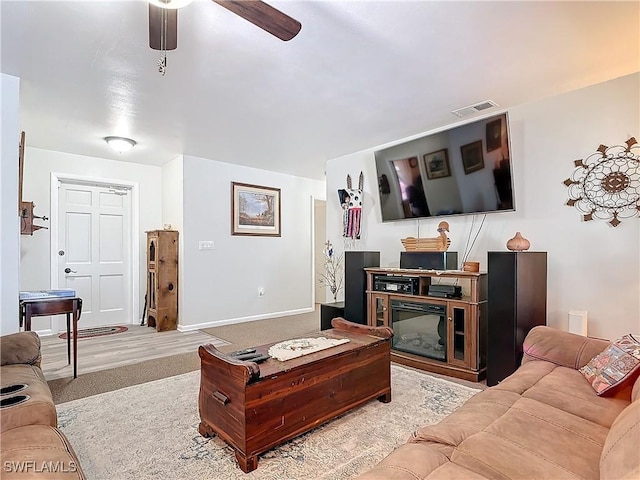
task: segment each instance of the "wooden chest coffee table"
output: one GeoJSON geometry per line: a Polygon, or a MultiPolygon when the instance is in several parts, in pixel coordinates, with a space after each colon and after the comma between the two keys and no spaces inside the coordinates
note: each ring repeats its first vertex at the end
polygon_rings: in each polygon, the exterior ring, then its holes
{"type": "MultiPolygon", "coordinates": [[[[314,353],[282,362],[272,358],[260,364],[235,359],[220,352],[212,345],[199,346],[201,362],[201,380],[199,396],[200,434],[206,437],[216,434],[233,447],[240,467],[245,473],[257,468],[258,455],[274,447],[375,398],[385,403],[391,401],[390,372],[390,339],[394,333],[387,327],[370,327],[349,322],[343,319],[333,319],[332,328],[314,336],[349,340],[349,342],[314,353]]],[[[272,344],[256,347],[257,352],[266,353],[272,344]]]]}

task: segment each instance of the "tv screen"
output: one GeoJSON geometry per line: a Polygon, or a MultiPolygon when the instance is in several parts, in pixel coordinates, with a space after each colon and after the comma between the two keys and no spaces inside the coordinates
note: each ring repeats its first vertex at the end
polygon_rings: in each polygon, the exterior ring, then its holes
{"type": "Polygon", "coordinates": [[[402,144],[374,152],[378,177],[380,205],[383,222],[437,216],[483,213],[514,210],[514,202],[510,161],[509,129],[507,112],[434,133],[402,144]]]}

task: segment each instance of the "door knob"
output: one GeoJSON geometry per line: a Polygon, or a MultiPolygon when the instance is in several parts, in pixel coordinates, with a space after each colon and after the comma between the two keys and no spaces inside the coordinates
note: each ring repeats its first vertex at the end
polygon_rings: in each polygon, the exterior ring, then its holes
{"type": "Polygon", "coordinates": [[[72,270],[68,267],[66,268],[65,268],[64,272],[68,274],[71,273],[77,273],[77,271],[72,270]]]}

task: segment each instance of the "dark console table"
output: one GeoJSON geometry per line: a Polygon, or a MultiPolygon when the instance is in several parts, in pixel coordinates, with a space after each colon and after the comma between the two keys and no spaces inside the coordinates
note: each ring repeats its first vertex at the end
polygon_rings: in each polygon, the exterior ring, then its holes
{"type": "Polygon", "coordinates": [[[331,329],[332,327],[331,322],[333,318],[340,317],[344,317],[345,313],[345,302],[334,302],[336,303],[321,304],[321,322],[320,329],[323,330],[331,329]]]}
{"type": "Polygon", "coordinates": [[[78,297],[62,297],[58,298],[42,298],[26,299],[20,300],[20,325],[24,325],[24,331],[31,331],[31,318],[38,316],[46,316],[62,314],[66,314],[67,338],[68,361],[71,362],[71,316],[73,316],[73,370],[74,378],[77,378],[77,340],[78,322],[81,316],[82,304],[82,299],[78,297]]]}

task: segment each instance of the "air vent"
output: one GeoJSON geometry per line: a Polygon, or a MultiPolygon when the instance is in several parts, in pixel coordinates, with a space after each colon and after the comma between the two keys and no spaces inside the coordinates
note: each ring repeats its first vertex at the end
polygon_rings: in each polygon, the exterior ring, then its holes
{"type": "Polygon", "coordinates": [[[490,100],[488,100],[469,106],[465,107],[452,111],[453,114],[459,117],[463,117],[471,114],[480,112],[498,106],[496,103],[490,100]]]}

